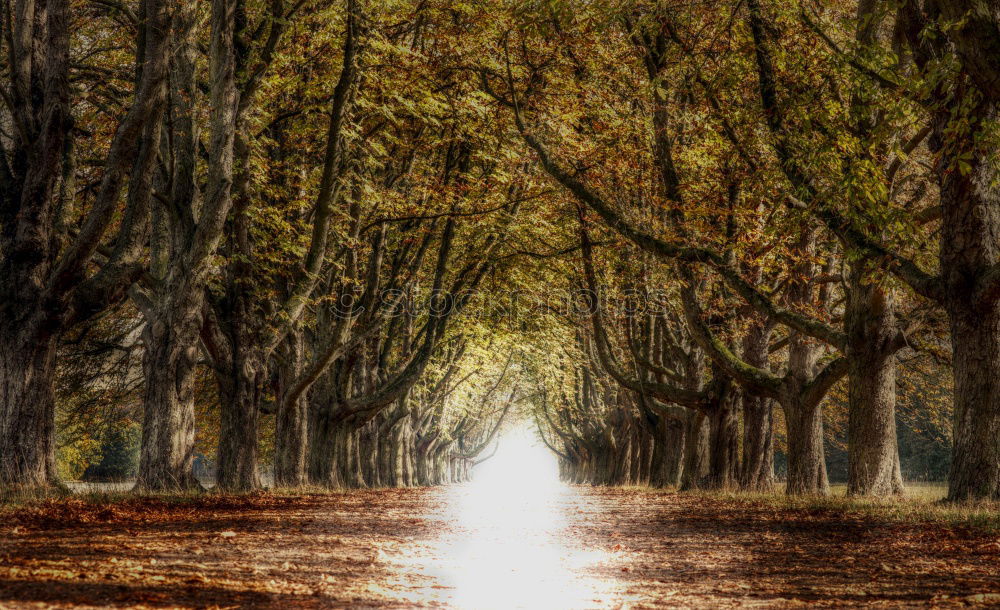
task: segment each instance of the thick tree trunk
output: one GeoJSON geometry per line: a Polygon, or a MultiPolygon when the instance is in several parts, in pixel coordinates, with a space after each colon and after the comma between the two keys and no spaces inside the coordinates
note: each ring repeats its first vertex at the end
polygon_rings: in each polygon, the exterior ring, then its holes
{"type": "Polygon", "coordinates": [[[717,489],[729,489],[736,488],[739,480],[739,421],[737,404],[731,392],[727,392],[718,401],[709,418],[710,433],[709,446],[709,472],[705,487],[717,489]]]}
{"type": "Polygon", "coordinates": [[[667,487],[668,472],[666,472],[668,452],[669,448],[666,429],[667,418],[660,416],[656,416],[655,421],[649,425],[652,442],[650,446],[650,459],[648,477],[648,484],[652,487],[667,487]]]}
{"type": "Polygon", "coordinates": [[[820,406],[806,407],[798,404],[785,409],[786,425],[788,433],[787,448],[788,469],[786,487],[786,493],[790,495],[825,495],[829,493],[829,485],[824,456],[822,410],[820,406]]]}
{"type": "Polygon", "coordinates": [[[278,408],[275,418],[274,461],[274,487],[298,487],[308,484],[306,468],[309,440],[307,395],[301,396],[291,404],[286,404],[284,394],[301,372],[303,361],[303,345],[301,332],[297,332],[289,339],[286,355],[287,366],[279,370],[279,385],[278,408]]]}
{"type": "Polygon", "coordinates": [[[28,338],[21,336],[16,329],[4,326],[0,330],[0,494],[27,492],[49,488],[58,485],[55,467],[54,409],[53,382],[56,338],[28,338]]]}
{"type": "Polygon", "coordinates": [[[416,477],[415,456],[415,439],[411,417],[405,417],[401,425],[401,429],[400,459],[402,466],[402,485],[409,487],[415,486],[417,483],[416,477]]]}
{"type": "Polygon", "coordinates": [[[708,455],[709,443],[709,423],[705,415],[699,412],[693,411],[685,424],[684,435],[684,462],[682,470],[680,490],[687,490],[699,488],[702,484],[709,471],[709,459],[708,455]]]}
{"type": "Polygon", "coordinates": [[[313,407],[314,414],[309,427],[309,444],[307,464],[308,477],[311,484],[332,489],[344,487],[341,477],[340,459],[343,455],[344,435],[344,426],[335,420],[332,411],[336,407],[328,401],[319,401],[313,407]]]}
{"type": "Polygon", "coordinates": [[[589,451],[585,454],[581,454],[576,464],[573,482],[577,484],[586,484],[593,481],[596,475],[596,471],[594,463],[594,457],[589,451]]]}
{"type": "Polygon", "coordinates": [[[400,476],[395,462],[398,437],[397,429],[400,422],[391,420],[391,416],[382,416],[378,417],[379,432],[374,440],[377,445],[377,459],[378,481],[380,486],[393,487],[397,486],[400,476]]]}
{"type": "MultiPolygon", "coordinates": [[[[380,446],[379,450],[381,465],[381,481],[383,485],[395,487],[408,487],[410,483],[406,475],[406,453],[411,450],[407,442],[407,436],[410,417],[404,410],[389,416],[389,424],[380,436],[380,446]]],[[[405,410],[405,401],[401,401],[397,409],[405,410]]]]}
{"type": "Polygon", "coordinates": [[[309,480],[306,469],[309,441],[309,436],[306,397],[301,397],[289,406],[280,401],[275,423],[274,472],[274,487],[299,487],[307,484],[309,480]]]}
{"type": "Polygon", "coordinates": [[[418,446],[415,453],[414,458],[416,473],[416,481],[418,486],[428,486],[433,485],[433,447],[429,444],[423,447],[418,446]]]}
{"type": "Polygon", "coordinates": [[[953,372],[955,381],[953,458],[949,478],[948,499],[954,501],[977,499],[1000,499],[1000,373],[1000,308],[996,304],[985,311],[977,311],[966,305],[960,313],[958,304],[952,304],[951,318],[953,351],[953,372]]]}
{"type": "Polygon", "coordinates": [[[218,473],[217,485],[220,490],[240,492],[253,491],[261,488],[261,483],[258,462],[258,433],[261,403],[260,371],[252,363],[244,361],[233,373],[226,392],[221,396],[220,413],[220,433],[217,460],[218,473]]]}
{"type": "Polygon", "coordinates": [[[657,424],[652,451],[650,481],[651,487],[678,487],[680,483],[684,451],[684,427],[682,423],[669,418],[661,417],[657,424]]]}
{"type": "Polygon", "coordinates": [[[615,483],[617,449],[615,440],[609,433],[605,433],[605,442],[601,444],[595,464],[597,473],[594,484],[599,485],[614,485],[615,483]]]}
{"type": "Polygon", "coordinates": [[[183,300],[182,291],[175,291],[181,301],[176,303],[167,299],[164,307],[148,321],[143,335],[146,348],[144,360],[145,381],[144,414],[141,451],[136,489],[140,491],[183,491],[201,487],[192,473],[195,429],[194,396],[195,367],[198,356],[198,338],[201,325],[200,298],[183,300]]]}
{"type": "Polygon", "coordinates": [[[610,483],[613,485],[631,485],[630,476],[632,468],[633,448],[633,439],[630,428],[626,427],[625,429],[619,431],[618,436],[620,437],[615,450],[608,455],[611,461],[610,468],[610,483]]]}
{"type": "Polygon", "coordinates": [[[849,391],[848,455],[849,459],[848,495],[887,496],[902,494],[904,490],[900,469],[897,443],[895,415],[896,387],[896,361],[889,345],[895,337],[896,329],[891,297],[884,289],[863,277],[858,263],[852,271],[851,287],[845,316],[845,328],[848,339],[847,354],[849,361],[848,381],[849,391]]]}
{"type": "Polygon", "coordinates": [[[996,102],[987,99],[968,111],[967,139],[954,142],[948,130],[956,128],[946,109],[938,115],[931,143],[933,148],[950,152],[955,156],[945,155],[938,163],[941,169],[940,192],[942,207],[942,233],[940,243],[940,265],[944,282],[944,306],[950,318],[954,379],[953,455],[949,479],[948,500],[1000,499],[1000,290],[990,286],[1000,264],[1000,185],[994,150],[984,149],[976,138],[1000,118],[996,102]],[[968,157],[968,168],[961,172],[955,159],[964,152],[968,157]]]}
{"type": "Polygon", "coordinates": [[[433,458],[433,472],[432,485],[440,485],[450,482],[448,478],[449,466],[450,461],[447,457],[448,449],[449,445],[443,445],[435,451],[433,458]]]}

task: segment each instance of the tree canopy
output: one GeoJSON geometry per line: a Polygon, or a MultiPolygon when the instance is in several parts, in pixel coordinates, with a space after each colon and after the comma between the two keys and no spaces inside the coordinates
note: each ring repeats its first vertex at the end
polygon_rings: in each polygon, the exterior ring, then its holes
{"type": "Polygon", "coordinates": [[[950,500],[1000,499],[1000,205],[997,113],[1000,91],[1000,12],[983,2],[948,0],[681,3],[662,0],[616,2],[401,0],[291,1],[3,0],[0,77],[0,491],[55,487],[68,477],[136,478],[139,491],[193,490],[207,469],[228,492],[310,485],[345,487],[426,485],[464,479],[513,418],[531,421],[571,482],[765,490],[781,478],[789,494],[826,494],[831,477],[845,479],[852,495],[888,496],[904,493],[904,479],[948,477],[950,500]]]}

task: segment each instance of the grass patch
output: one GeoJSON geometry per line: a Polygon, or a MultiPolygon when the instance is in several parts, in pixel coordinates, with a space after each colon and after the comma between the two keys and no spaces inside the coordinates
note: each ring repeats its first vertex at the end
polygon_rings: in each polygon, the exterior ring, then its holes
{"type": "Polygon", "coordinates": [[[829,496],[787,496],[779,489],[769,493],[699,490],[691,493],[738,504],[759,506],[763,505],[776,509],[802,510],[811,511],[821,510],[891,522],[918,523],[935,523],[958,527],[970,528],[991,533],[1000,533],[1000,502],[994,501],[956,504],[943,502],[948,487],[943,483],[915,483],[907,485],[906,496],[895,498],[879,498],[847,497],[845,485],[833,485],[829,496]]]}

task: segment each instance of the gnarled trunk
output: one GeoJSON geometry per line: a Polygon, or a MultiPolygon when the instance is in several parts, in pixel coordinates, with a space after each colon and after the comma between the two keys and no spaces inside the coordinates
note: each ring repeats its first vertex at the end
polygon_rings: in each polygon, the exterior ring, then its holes
{"type": "Polygon", "coordinates": [[[648,485],[650,477],[652,448],[653,438],[646,429],[636,426],[636,456],[633,462],[633,470],[632,479],[634,484],[639,485],[648,485]]]}
{"type": "Polygon", "coordinates": [[[336,404],[328,399],[314,399],[311,408],[312,414],[309,427],[309,443],[307,463],[309,483],[319,486],[334,489],[343,487],[339,462],[342,457],[342,448],[345,442],[344,435],[346,431],[343,423],[336,420],[334,412],[336,404]]]}
{"type": "Polygon", "coordinates": [[[682,423],[666,417],[660,417],[657,424],[652,450],[650,480],[649,484],[653,487],[676,487],[680,485],[682,461],[684,453],[684,427],[682,423]]]}
{"type": "Polygon", "coordinates": [[[362,475],[366,486],[376,488],[385,485],[381,478],[379,458],[381,451],[380,437],[378,427],[378,420],[367,424],[359,433],[358,441],[362,475]]]}
{"type": "Polygon", "coordinates": [[[953,355],[953,371],[955,383],[953,424],[954,432],[952,465],[950,470],[948,500],[1000,499],[1000,373],[1000,306],[994,305],[987,309],[978,311],[967,304],[951,303],[951,316],[953,355]]]}
{"type": "Polygon", "coordinates": [[[226,390],[222,392],[220,408],[220,433],[217,460],[218,473],[217,484],[220,490],[244,492],[261,489],[261,482],[258,464],[258,433],[261,403],[260,370],[253,364],[245,361],[233,371],[231,382],[219,385],[226,390]]]}
{"type": "Polygon", "coordinates": [[[774,485],[773,405],[771,400],[747,393],[742,396],[743,424],[743,460],[740,479],[742,489],[754,491],[769,491],[774,485]]]}
{"type": "Polygon", "coordinates": [[[786,487],[786,493],[790,495],[825,495],[829,493],[829,485],[826,468],[823,440],[822,408],[818,405],[810,407],[799,404],[791,404],[784,409],[786,419],[787,437],[787,457],[788,469],[786,487]]]}
{"type": "Polygon", "coordinates": [[[198,357],[198,337],[201,324],[200,298],[184,300],[182,292],[176,291],[180,301],[167,300],[166,307],[159,309],[147,323],[144,333],[146,349],[144,359],[145,387],[142,443],[136,488],[140,491],[183,491],[201,487],[193,474],[195,425],[194,402],[195,365],[198,357]]]}
{"type": "Polygon", "coordinates": [[[710,437],[709,442],[709,471],[705,486],[716,489],[728,489],[736,487],[739,479],[739,424],[738,409],[732,392],[726,392],[719,399],[709,418],[710,437]]]}
{"type": "Polygon", "coordinates": [[[341,482],[344,487],[354,489],[366,488],[368,486],[364,476],[361,452],[361,430],[351,422],[341,422],[342,433],[339,438],[340,444],[335,450],[339,451],[340,458],[339,463],[341,470],[341,482]]]}
{"type": "Polygon", "coordinates": [[[301,372],[303,361],[303,344],[301,332],[297,332],[289,338],[286,358],[287,366],[279,370],[279,387],[275,425],[274,450],[274,487],[296,487],[305,485],[308,481],[306,466],[309,438],[308,421],[308,403],[306,395],[299,396],[296,400],[286,405],[285,393],[301,372]]]}
{"type": "Polygon", "coordinates": [[[688,490],[700,487],[708,473],[709,465],[708,449],[709,445],[709,425],[707,417],[700,412],[692,411],[685,425],[684,434],[684,461],[681,478],[680,490],[688,490]]]}
{"type": "Polygon", "coordinates": [[[56,342],[54,337],[43,338],[22,336],[17,330],[6,325],[0,328],[0,492],[17,492],[48,488],[59,484],[55,469],[54,408],[53,386],[55,349],[56,342]]]}
{"type": "MultiPolygon", "coordinates": [[[[954,383],[953,455],[949,479],[948,499],[954,501],[973,499],[1000,499],[1000,290],[989,284],[998,282],[992,275],[1000,263],[1000,180],[995,150],[984,149],[977,137],[1000,119],[999,101],[986,98],[968,110],[969,124],[961,127],[966,137],[955,144],[949,131],[957,129],[946,107],[936,118],[931,144],[934,149],[944,149],[953,154],[938,161],[941,172],[942,233],[940,243],[940,265],[944,282],[944,305],[950,319],[954,383]],[[968,157],[967,171],[959,171],[957,159],[964,152],[968,157]]],[[[974,97],[967,95],[956,103],[969,101],[974,97]]]]}
{"type": "Polygon", "coordinates": [[[895,415],[896,387],[896,361],[890,347],[896,332],[891,296],[881,287],[865,279],[859,264],[855,264],[852,273],[851,285],[845,317],[847,341],[849,401],[848,428],[848,456],[849,460],[848,495],[888,496],[902,494],[904,490],[900,469],[897,443],[895,415]]]}

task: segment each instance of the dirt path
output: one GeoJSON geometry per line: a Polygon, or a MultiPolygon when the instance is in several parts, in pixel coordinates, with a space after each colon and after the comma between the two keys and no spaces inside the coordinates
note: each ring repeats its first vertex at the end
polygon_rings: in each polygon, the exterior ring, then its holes
{"type": "Polygon", "coordinates": [[[937,526],[873,522],[820,511],[790,511],[679,494],[563,487],[521,494],[458,485],[450,488],[364,491],[325,496],[236,498],[205,497],[187,504],[142,500],[102,507],[67,500],[8,516],[0,524],[0,607],[107,606],[154,607],[538,607],[785,606],[817,602],[831,606],[878,604],[890,606],[1000,604],[1000,538],[937,526]]]}

